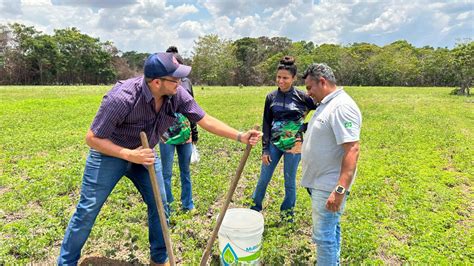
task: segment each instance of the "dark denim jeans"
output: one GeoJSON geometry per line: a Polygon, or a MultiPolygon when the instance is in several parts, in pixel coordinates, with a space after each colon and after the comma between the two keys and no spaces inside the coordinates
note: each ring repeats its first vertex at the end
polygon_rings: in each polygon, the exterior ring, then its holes
{"type": "Polygon", "coordinates": [[[281,151],[277,147],[270,143],[269,149],[271,161],[269,165],[264,165],[262,162],[260,177],[252,197],[254,205],[250,208],[260,212],[263,209],[262,204],[266,191],[268,185],[271,179],[275,169],[281,157],[284,156],[284,175],[285,197],[279,209],[287,215],[293,216],[293,211],[296,201],[296,172],[301,158],[301,154],[294,154],[281,151]]]}
{"type": "MultiPolygon", "coordinates": [[[[140,193],[148,208],[148,218],[150,249],[151,258],[154,262],[163,263],[167,261],[167,256],[165,244],[162,233],[158,213],[148,172],[146,167],[142,165],[129,162],[118,158],[105,155],[91,148],[87,159],[82,182],[80,199],[75,212],[72,217],[67,228],[61,247],[60,254],[57,261],[59,265],[76,265],[80,257],[81,250],[89,235],[98,214],[105,201],[117,183],[123,176],[127,176],[133,183],[140,193]]],[[[156,156],[155,161],[155,169],[161,190],[162,199],[166,206],[166,194],[164,190],[163,179],[161,173],[161,161],[156,156]]]]}
{"type": "Polygon", "coordinates": [[[164,144],[160,142],[159,146],[160,150],[160,154],[163,170],[163,176],[167,198],[169,205],[175,200],[172,194],[172,174],[174,157],[175,149],[176,149],[178,156],[178,162],[180,171],[181,187],[181,195],[182,209],[186,210],[190,210],[194,208],[194,204],[192,196],[192,186],[190,172],[190,162],[192,150],[192,143],[187,143],[179,145],[164,144]]]}

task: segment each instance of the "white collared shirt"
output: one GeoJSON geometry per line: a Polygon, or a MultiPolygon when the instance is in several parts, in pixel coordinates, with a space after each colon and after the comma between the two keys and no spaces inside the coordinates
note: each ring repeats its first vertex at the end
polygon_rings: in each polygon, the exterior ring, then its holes
{"type": "Polygon", "coordinates": [[[359,141],[362,121],[362,115],[357,105],[351,97],[341,88],[326,96],[321,102],[308,124],[302,147],[302,186],[309,188],[320,189],[326,191],[332,191],[337,184],[340,175],[342,159],[344,152],[342,145],[344,143],[359,141]]]}

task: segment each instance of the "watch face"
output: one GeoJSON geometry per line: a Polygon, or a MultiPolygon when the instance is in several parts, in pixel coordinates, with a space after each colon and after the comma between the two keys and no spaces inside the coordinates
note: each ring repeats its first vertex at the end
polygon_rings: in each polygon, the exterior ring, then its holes
{"type": "Polygon", "coordinates": [[[336,189],[336,192],[340,194],[342,194],[344,191],[345,190],[344,187],[340,186],[339,185],[336,189]]]}

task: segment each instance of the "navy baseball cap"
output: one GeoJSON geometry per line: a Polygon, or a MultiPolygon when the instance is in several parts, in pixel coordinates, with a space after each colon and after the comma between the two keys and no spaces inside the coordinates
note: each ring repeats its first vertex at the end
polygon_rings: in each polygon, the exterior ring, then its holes
{"type": "Polygon", "coordinates": [[[167,76],[182,78],[188,76],[191,70],[190,66],[179,64],[175,57],[172,53],[161,52],[152,54],[146,59],[144,66],[144,76],[147,78],[157,78],[167,76]]]}

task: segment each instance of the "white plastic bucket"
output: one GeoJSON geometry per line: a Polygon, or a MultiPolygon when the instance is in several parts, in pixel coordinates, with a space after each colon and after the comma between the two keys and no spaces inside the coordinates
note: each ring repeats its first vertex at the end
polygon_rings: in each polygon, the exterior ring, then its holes
{"type": "Polygon", "coordinates": [[[224,265],[259,265],[261,252],[262,236],[264,229],[264,220],[262,214],[254,210],[243,208],[235,208],[227,210],[220,228],[218,234],[221,263],[224,265]]]}

